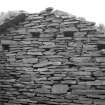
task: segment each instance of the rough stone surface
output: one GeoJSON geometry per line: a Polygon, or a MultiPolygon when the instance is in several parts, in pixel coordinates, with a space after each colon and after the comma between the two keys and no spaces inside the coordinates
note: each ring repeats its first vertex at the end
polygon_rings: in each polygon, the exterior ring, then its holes
{"type": "Polygon", "coordinates": [[[62,11],[58,10],[54,10],[50,7],[38,13],[31,14],[23,13],[18,15],[11,18],[7,21],[0,25],[0,105],[105,105],[105,54],[104,52],[105,48],[105,44],[104,37],[105,39],[105,34],[97,29],[94,22],[90,22],[82,19],[77,18],[74,16],[62,11]]]}

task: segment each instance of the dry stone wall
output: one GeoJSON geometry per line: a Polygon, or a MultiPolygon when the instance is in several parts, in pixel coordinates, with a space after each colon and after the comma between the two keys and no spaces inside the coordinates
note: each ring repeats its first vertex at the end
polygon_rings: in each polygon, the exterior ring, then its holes
{"type": "MultiPolygon", "coordinates": [[[[14,22],[17,24],[8,25],[3,31],[0,35],[0,105],[105,105],[105,33],[98,31],[96,27],[94,22],[90,22],[74,17],[76,16],[71,16],[64,12],[56,10],[54,12],[52,8],[48,8],[40,13],[32,14],[25,14],[25,20],[22,22],[14,22]]],[[[20,19],[14,19],[17,20],[22,20],[20,19]]]]}

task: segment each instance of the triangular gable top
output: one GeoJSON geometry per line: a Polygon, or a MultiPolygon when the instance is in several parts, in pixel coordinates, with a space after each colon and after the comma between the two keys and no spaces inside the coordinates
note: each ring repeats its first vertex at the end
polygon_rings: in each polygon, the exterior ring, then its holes
{"type": "Polygon", "coordinates": [[[54,10],[52,9],[54,8],[50,7],[47,8],[44,10],[38,13],[34,13],[30,14],[29,13],[21,12],[18,14],[9,18],[10,19],[7,19],[0,24],[0,32],[4,32],[7,28],[12,27],[14,25],[16,25],[20,22],[24,21],[26,19],[27,21],[27,19],[31,20],[31,17],[33,20],[33,18],[38,20],[39,19],[44,19],[43,16],[55,15],[54,16],[59,19],[61,19],[59,18],[66,19],[68,20],[66,21],[64,21],[66,22],[61,24],[66,24],[67,21],[67,23],[68,25],[68,22],[73,23],[77,22],[78,20],[79,22],[81,24],[77,26],[82,27],[81,23],[82,24],[86,24],[88,26],[92,26],[98,28],[95,26],[95,22],[91,22],[87,21],[83,18],[77,17],[73,15],[69,14],[66,12],[59,10],[54,10]]]}

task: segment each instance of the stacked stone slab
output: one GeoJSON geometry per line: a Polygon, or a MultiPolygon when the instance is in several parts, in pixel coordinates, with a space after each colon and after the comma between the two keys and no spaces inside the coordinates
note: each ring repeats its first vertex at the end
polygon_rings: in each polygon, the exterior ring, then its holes
{"type": "Polygon", "coordinates": [[[56,10],[54,12],[52,8],[48,8],[40,13],[30,14],[23,14],[13,18],[7,23],[1,25],[0,42],[0,105],[105,105],[105,46],[105,34],[97,29],[94,22],[91,22],[74,17],[76,16],[71,16],[64,12],[56,10]]]}

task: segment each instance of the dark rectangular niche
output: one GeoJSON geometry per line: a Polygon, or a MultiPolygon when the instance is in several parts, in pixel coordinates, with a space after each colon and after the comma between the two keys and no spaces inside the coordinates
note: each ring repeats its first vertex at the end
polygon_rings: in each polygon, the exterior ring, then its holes
{"type": "Polygon", "coordinates": [[[51,49],[49,48],[45,48],[45,51],[49,51],[51,49]]]}
{"type": "Polygon", "coordinates": [[[64,31],[64,37],[73,37],[73,33],[74,35],[73,31],[64,31]]]}
{"type": "Polygon", "coordinates": [[[10,48],[9,44],[2,44],[2,49],[5,51],[9,51],[10,49],[10,48]]]}
{"type": "Polygon", "coordinates": [[[77,67],[77,65],[70,63],[72,64],[68,64],[69,69],[70,68],[75,67],[77,67]]]}
{"type": "Polygon", "coordinates": [[[102,50],[105,49],[105,44],[97,44],[97,46],[98,50],[102,50]]]}
{"type": "Polygon", "coordinates": [[[33,38],[39,38],[40,36],[40,32],[31,32],[33,38]]]}

